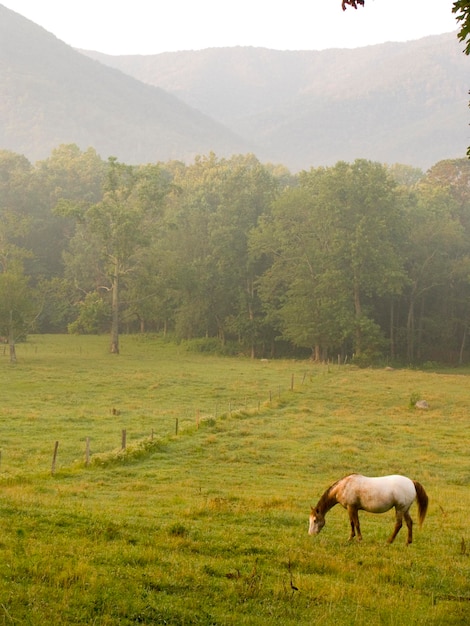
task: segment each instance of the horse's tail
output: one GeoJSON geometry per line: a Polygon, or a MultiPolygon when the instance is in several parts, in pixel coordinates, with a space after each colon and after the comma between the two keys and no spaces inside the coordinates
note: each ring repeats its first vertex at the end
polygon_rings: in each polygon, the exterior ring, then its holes
{"type": "Polygon", "coordinates": [[[429,499],[427,494],[423,486],[417,481],[413,481],[415,488],[416,492],[416,496],[418,507],[418,513],[419,525],[421,526],[423,523],[427,512],[429,499]]]}

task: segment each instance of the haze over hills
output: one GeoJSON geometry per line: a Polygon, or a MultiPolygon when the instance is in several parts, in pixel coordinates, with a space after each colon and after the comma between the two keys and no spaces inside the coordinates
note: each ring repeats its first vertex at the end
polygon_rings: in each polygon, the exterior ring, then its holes
{"type": "Polygon", "coordinates": [[[213,151],[219,156],[252,152],[263,161],[282,163],[293,171],[362,157],[389,163],[399,162],[425,168],[442,159],[464,156],[470,137],[467,118],[469,61],[453,33],[406,43],[392,43],[351,50],[294,52],[238,47],[137,56],[112,57],[95,52],[74,50],[37,25],[0,4],[0,148],[22,153],[33,161],[44,158],[61,143],[77,143],[83,150],[92,145],[104,159],[112,155],[129,164],[177,159],[189,162],[197,155],[213,151]]]}
{"type": "Polygon", "coordinates": [[[112,155],[125,162],[134,163],[174,159],[192,159],[195,155],[213,150],[222,156],[250,150],[251,146],[218,123],[162,89],[150,86],[87,57],[60,41],[41,27],[0,5],[0,149],[7,149],[23,154],[33,161],[49,156],[51,150],[62,143],[77,143],[83,150],[92,145],[104,158],[112,155]]]}
{"type": "Polygon", "coordinates": [[[425,168],[444,158],[463,156],[469,143],[468,116],[469,59],[463,53],[455,32],[404,43],[389,43],[352,50],[340,49],[321,51],[278,51],[259,48],[229,48],[167,53],[150,56],[109,56],[89,51],[85,53],[150,84],[159,86],[229,127],[234,132],[254,142],[260,158],[284,163],[295,170],[313,165],[328,165],[342,159],[350,161],[362,157],[389,163],[402,162],[425,168]]]}

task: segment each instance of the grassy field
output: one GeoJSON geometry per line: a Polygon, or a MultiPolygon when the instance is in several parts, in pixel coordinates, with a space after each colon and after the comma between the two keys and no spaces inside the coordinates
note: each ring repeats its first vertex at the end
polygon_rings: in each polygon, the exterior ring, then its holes
{"type": "Polygon", "coordinates": [[[317,622],[327,625],[462,625],[470,622],[470,400],[469,371],[361,370],[349,366],[317,365],[303,361],[257,361],[200,355],[154,338],[123,337],[119,357],[107,354],[108,338],[35,336],[17,348],[18,365],[9,365],[7,354],[0,358],[2,397],[0,405],[0,623],[33,625],[128,624],[295,626],[317,622]],[[332,482],[353,470],[371,475],[402,473],[422,482],[430,496],[430,508],[422,530],[415,526],[413,545],[405,547],[406,530],[402,530],[393,545],[385,544],[393,526],[393,513],[360,515],[363,543],[348,542],[349,526],[346,512],[337,506],[328,513],[324,530],[315,538],[307,535],[309,508],[332,482]],[[427,412],[413,408],[410,400],[420,398],[430,403],[427,412]],[[59,441],[55,472],[51,473],[54,444],[59,441]],[[92,453],[88,465],[84,454],[88,437],[92,453]],[[121,450],[123,429],[127,434],[127,449],[121,450]]]}

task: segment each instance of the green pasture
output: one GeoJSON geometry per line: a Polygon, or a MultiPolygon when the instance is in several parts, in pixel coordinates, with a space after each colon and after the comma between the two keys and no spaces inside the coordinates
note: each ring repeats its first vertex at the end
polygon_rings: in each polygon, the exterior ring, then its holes
{"type": "Polygon", "coordinates": [[[17,347],[18,364],[10,365],[8,355],[0,353],[1,396],[0,409],[0,625],[128,625],[132,624],[294,626],[316,623],[328,625],[462,625],[470,622],[470,371],[458,370],[360,369],[343,364],[316,365],[307,361],[264,361],[203,355],[153,337],[122,337],[120,356],[108,354],[107,337],[35,336],[17,347]],[[346,512],[337,506],[328,513],[324,530],[315,538],[307,535],[309,508],[332,482],[353,470],[371,475],[402,473],[423,483],[431,504],[422,530],[415,524],[413,545],[406,547],[406,530],[402,530],[393,545],[385,543],[393,527],[393,512],[380,515],[360,514],[363,543],[348,542],[349,526],[346,512]],[[414,409],[415,399],[427,400],[429,410],[414,409]],[[58,445],[54,473],[51,464],[56,441],[58,445]],[[126,431],[126,448],[122,449],[122,431],[126,431]],[[85,458],[87,437],[91,456],[85,458]]]}

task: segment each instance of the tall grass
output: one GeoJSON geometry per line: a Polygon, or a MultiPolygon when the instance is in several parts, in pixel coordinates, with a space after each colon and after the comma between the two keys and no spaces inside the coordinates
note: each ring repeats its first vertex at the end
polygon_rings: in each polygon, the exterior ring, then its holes
{"type": "Polygon", "coordinates": [[[0,530],[0,624],[205,624],[230,625],[311,624],[467,624],[470,618],[470,534],[468,525],[470,470],[467,445],[470,440],[468,372],[386,371],[288,361],[266,362],[198,355],[156,339],[123,338],[121,356],[107,354],[107,339],[84,337],[35,337],[18,348],[18,365],[0,359],[3,390],[0,411],[0,530]],[[393,526],[393,514],[361,515],[363,543],[349,543],[347,513],[338,506],[330,511],[322,534],[314,538],[307,535],[308,510],[330,483],[353,470],[368,474],[403,473],[422,482],[430,496],[430,508],[423,529],[416,528],[413,545],[406,547],[404,530],[390,547],[386,542],[393,526]],[[409,400],[418,396],[430,403],[428,411],[417,411],[409,400]],[[55,475],[50,474],[53,443],[60,441],[55,475]],[[91,464],[83,462],[86,436],[92,440],[91,464]],[[120,449],[122,428],[128,431],[128,448],[124,454],[120,449]]]}

